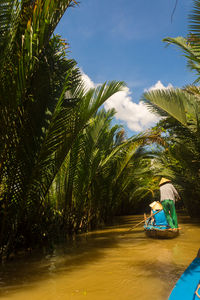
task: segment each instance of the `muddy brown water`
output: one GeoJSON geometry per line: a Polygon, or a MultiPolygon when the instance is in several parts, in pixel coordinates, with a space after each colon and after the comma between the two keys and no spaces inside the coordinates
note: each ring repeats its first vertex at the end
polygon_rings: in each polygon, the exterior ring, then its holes
{"type": "Polygon", "coordinates": [[[158,300],[167,299],[173,286],[183,271],[196,255],[200,245],[200,223],[185,216],[179,216],[179,224],[182,228],[181,233],[177,238],[169,240],[159,240],[146,237],[142,226],[136,228],[132,231],[127,232],[127,229],[142,220],[142,216],[128,216],[119,218],[116,225],[107,227],[103,230],[99,230],[84,234],[79,235],[62,247],[57,247],[51,255],[44,255],[41,248],[41,253],[35,253],[26,257],[16,259],[4,265],[0,269],[0,299],[11,300],[80,300],[84,299],[93,300],[125,300],[140,299],[144,300],[151,299],[158,300]]]}

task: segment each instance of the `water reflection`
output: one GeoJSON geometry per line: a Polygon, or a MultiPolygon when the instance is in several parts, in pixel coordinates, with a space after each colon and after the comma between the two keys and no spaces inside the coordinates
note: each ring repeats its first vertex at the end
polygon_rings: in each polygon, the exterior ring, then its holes
{"type": "Polygon", "coordinates": [[[144,233],[142,226],[136,228],[132,231],[126,231],[132,226],[141,221],[142,216],[127,216],[129,217],[118,218],[114,226],[109,226],[105,229],[91,232],[87,234],[78,235],[75,239],[71,239],[64,247],[57,247],[53,254],[44,256],[41,252],[25,258],[21,258],[8,263],[0,268],[0,299],[31,300],[50,300],[63,299],[67,300],[76,299],[103,300],[142,299],[147,300],[151,294],[151,298],[160,300],[167,299],[171,289],[178,278],[188,264],[195,256],[200,245],[199,237],[200,235],[200,225],[198,221],[192,222],[189,217],[179,216],[179,220],[182,230],[180,236],[175,239],[169,240],[158,240],[147,238],[144,233]]]}

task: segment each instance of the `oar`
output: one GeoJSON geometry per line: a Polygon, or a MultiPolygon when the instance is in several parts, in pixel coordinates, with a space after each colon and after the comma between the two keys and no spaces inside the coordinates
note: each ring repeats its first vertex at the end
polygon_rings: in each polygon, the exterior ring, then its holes
{"type": "MultiPolygon", "coordinates": [[[[127,232],[128,232],[135,228],[146,221],[147,220],[151,218],[155,215],[160,212],[160,210],[158,211],[150,216],[150,217],[147,218],[135,225],[130,228],[127,232]]],[[[125,234],[125,233],[124,232],[124,234],[125,234]]]]}

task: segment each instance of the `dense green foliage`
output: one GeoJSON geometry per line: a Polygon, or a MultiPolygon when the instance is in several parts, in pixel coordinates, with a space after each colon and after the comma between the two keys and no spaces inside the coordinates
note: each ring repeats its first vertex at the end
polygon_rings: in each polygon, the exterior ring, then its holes
{"type": "Polygon", "coordinates": [[[107,99],[122,88],[124,84],[119,82],[111,82],[98,87],[87,92],[84,91],[79,70],[77,69],[75,61],[67,59],[65,51],[66,43],[57,36],[52,36],[53,31],[60,19],[66,8],[76,1],[50,1],[0,1],[0,8],[1,17],[0,24],[1,33],[0,42],[0,62],[1,66],[0,81],[0,195],[1,214],[0,223],[0,254],[6,253],[8,254],[19,246],[28,247],[43,239],[48,231],[48,226],[54,216],[49,200],[48,193],[53,181],[69,152],[78,134],[85,127],[92,116],[107,99]]]}
{"type": "MultiPolygon", "coordinates": [[[[155,160],[155,170],[157,170],[157,174],[164,175],[172,178],[174,182],[178,184],[181,191],[184,204],[190,215],[200,217],[200,125],[200,90],[199,86],[193,84],[182,88],[173,88],[162,90],[152,91],[144,94],[143,99],[147,104],[151,110],[165,117],[160,123],[160,128],[165,131],[166,148],[159,160],[155,160]],[[156,167],[156,162],[159,165],[156,167]]],[[[194,1],[194,9],[190,17],[190,33],[187,38],[180,37],[176,38],[168,38],[164,39],[165,42],[179,46],[187,59],[189,68],[195,71],[197,75],[196,83],[199,83],[200,73],[200,26],[200,1],[194,1]]]]}
{"type": "Polygon", "coordinates": [[[150,177],[151,173],[150,166],[151,162],[150,158],[140,159],[147,155],[139,149],[148,142],[151,143],[158,140],[159,136],[155,133],[151,133],[134,137],[129,139],[124,139],[124,130],[117,125],[112,127],[111,124],[114,112],[110,110],[106,113],[102,108],[91,120],[87,127],[79,133],[71,149],[53,183],[50,193],[50,199],[54,199],[54,204],[59,213],[63,216],[65,226],[71,231],[77,231],[83,228],[85,229],[108,220],[113,216],[120,213],[128,213],[136,211],[138,203],[146,196],[152,194],[146,183],[143,189],[138,189],[138,184],[140,180],[140,186],[144,184],[145,178],[150,177]],[[137,199],[135,193],[137,193],[137,199]]]}
{"type": "MultiPolygon", "coordinates": [[[[138,158],[145,155],[138,150],[147,142],[156,141],[159,135],[152,133],[125,140],[123,128],[110,125],[115,112],[111,111],[106,113],[101,106],[108,98],[123,88],[124,82],[111,82],[105,83],[95,89],[85,90],[81,78],[81,74],[74,61],[67,58],[66,53],[67,44],[58,36],[52,36],[55,27],[66,9],[77,2],[72,0],[64,1],[43,0],[31,1],[11,1],[0,1],[0,63],[1,67],[0,80],[0,228],[0,257],[20,248],[27,248],[42,243],[50,242],[74,231],[85,230],[107,220],[112,216],[126,210],[133,198],[133,193],[137,186],[136,182],[141,180],[141,165],[149,174],[150,159],[142,162],[138,158]]],[[[151,193],[146,186],[145,193],[151,193]]],[[[137,195],[142,193],[138,188],[137,195]]]]}

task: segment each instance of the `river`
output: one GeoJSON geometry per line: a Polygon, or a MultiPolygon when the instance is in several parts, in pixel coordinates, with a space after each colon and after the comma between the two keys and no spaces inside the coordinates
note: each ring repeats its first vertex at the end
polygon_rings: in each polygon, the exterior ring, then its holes
{"type": "Polygon", "coordinates": [[[115,225],[109,226],[102,230],[93,231],[89,233],[78,235],[63,247],[57,247],[51,255],[47,254],[43,254],[42,250],[38,253],[15,259],[7,263],[0,268],[0,299],[9,300],[80,300],[84,299],[93,300],[129,300],[138,299],[145,300],[149,299],[158,300],[163,300],[167,299],[173,286],[183,271],[196,255],[200,245],[200,223],[193,221],[188,217],[184,216],[179,216],[179,226],[182,228],[181,233],[177,238],[169,240],[162,240],[152,239],[145,236],[142,225],[128,232],[129,227],[133,226],[142,220],[143,216],[136,215],[118,218],[115,225]]]}

